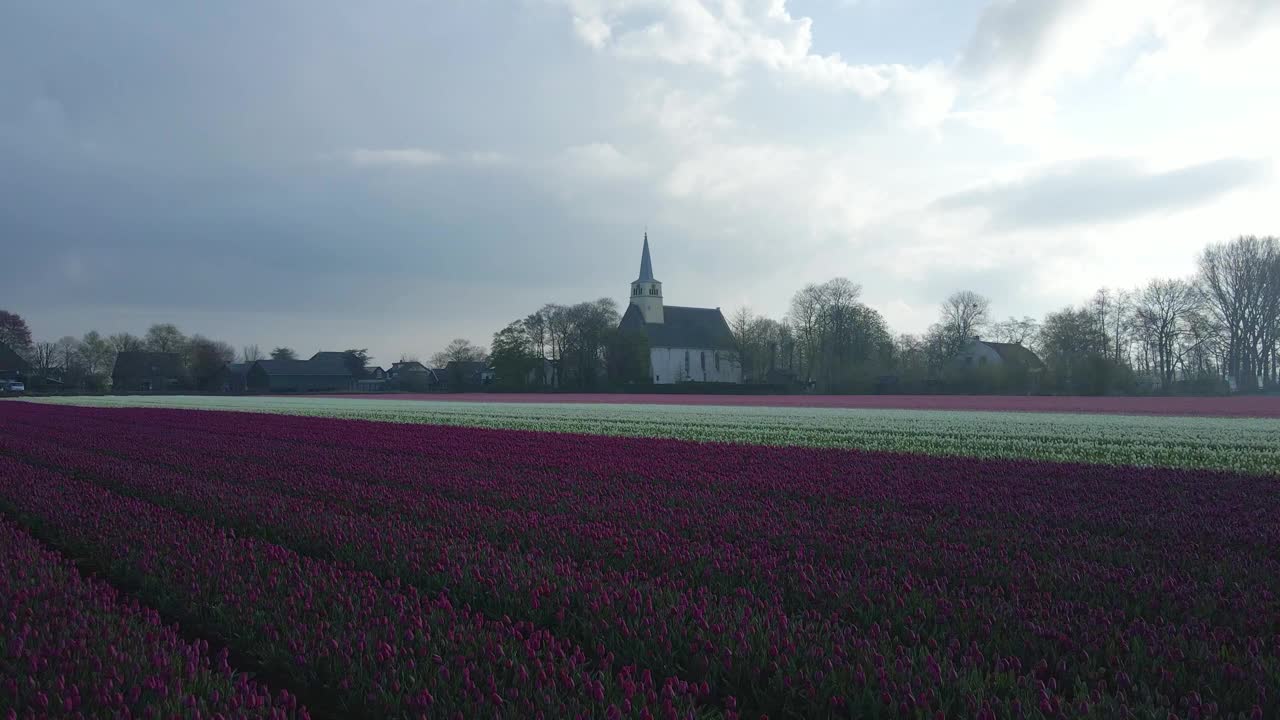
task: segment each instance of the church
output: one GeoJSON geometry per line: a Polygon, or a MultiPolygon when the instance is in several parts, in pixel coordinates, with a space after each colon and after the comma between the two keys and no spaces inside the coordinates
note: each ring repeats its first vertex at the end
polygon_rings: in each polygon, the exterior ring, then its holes
{"type": "Polygon", "coordinates": [[[671,384],[683,382],[707,382],[738,383],[742,382],[742,368],[737,356],[735,339],[725,318],[719,308],[699,308],[663,305],[662,283],[654,278],[648,240],[646,231],[642,252],[639,276],[631,285],[629,305],[620,322],[620,330],[637,331],[646,336],[649,346],[651,379],[654,384],[671,384]]]}

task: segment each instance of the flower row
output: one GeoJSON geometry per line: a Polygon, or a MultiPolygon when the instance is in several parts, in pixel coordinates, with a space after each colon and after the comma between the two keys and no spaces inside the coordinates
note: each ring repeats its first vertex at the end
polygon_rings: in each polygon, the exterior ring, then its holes
{"type": "Polygon", "coordinates": [[[286,691],[273,694],[268,688],[231,670],[224,651],[213,656],[203,641],[186,642],[173,627],[163,624],[155,612],[132,601],[100,581],[85,579],[72,565],[11,523],[0,520],[0,677],[0,715],[11,717],[123,717],[160,718],[177,717],[308,718],[307,712],[286,691]]]}

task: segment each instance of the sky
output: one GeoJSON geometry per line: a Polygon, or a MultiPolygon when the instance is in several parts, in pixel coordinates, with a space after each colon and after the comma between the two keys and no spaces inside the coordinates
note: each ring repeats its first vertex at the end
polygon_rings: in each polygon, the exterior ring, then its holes
{"type": "Polygon", "coordinates": [[[384,366],[408,354],[426,358],[456,336],[487,344],[494,331],[548,302],[570,303],[609,295],[624,304],[647,229],[666,303],[783,315],[796,289],[837,276],[850,278],[896,332],[923,332],[951,291],[970,288],[991,298],[994,316],[1035,315],[1083,301],[1099,287],[1135,287],[1153,277],[1190,276],[1201,247],[1243,234],[1280,234],[1280,0],[379,0],[226,0],[211,2],[6,0],[0,7],[0,307],[26,316],[37,338],[144,330],[159,321],[233,343],[314,351],[365,347],[384,366]]]}

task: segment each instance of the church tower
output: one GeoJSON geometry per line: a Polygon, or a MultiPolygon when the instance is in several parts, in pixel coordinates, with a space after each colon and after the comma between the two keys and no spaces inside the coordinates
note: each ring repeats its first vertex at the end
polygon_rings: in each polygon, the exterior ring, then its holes
{"type": "Polygon", "coordinates": [[[664,320],[661,282],[654,279],[646,230],[644,241],[639,275],[636,281],[632,282],[630,304],[638,307],[646,323],[662,324],[664,320]]]}

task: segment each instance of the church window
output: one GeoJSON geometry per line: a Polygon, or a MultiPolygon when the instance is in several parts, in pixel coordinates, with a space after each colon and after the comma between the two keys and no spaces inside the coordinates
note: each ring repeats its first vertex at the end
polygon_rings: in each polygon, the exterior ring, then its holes
{"type": "Polygon", "coordinates": [[[714,367],[717,373],[720,371],[720,358],[718,352],[713,353],[714,363],[714,367]]]}
{"type": "Polygon", "coordinates": [[[690,373],[690,352],[686,349],[684,356],[684,367],[686,376],[690,373]]]}
{"type": "Polygon", "coordinates": [[[652,295],[656,296],[658,294],[657,287],[655,286],[650,286],[649,290],[649,294],[652,295]]]}
{"type": "Polygon", "coordinates": [[[701,369],[705,374],[706,368],[706,361],[705,352],[700,352],[700,361],[701,369]]]}

